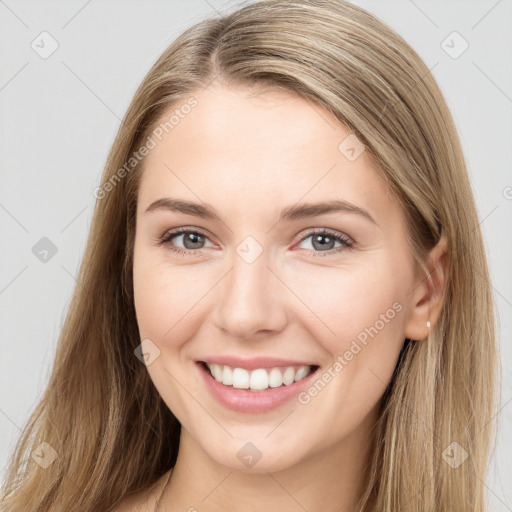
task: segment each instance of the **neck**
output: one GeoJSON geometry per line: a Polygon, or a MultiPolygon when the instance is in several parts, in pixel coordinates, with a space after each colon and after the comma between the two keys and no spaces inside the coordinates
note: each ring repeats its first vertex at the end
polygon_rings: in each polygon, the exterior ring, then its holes
{"type": "Polygon", "coordinates": [[[339,512],[353,512],[366,484],[368,463],[371,453],[370,430],[376,419],[375,410],[349,435],[334,446],[327,446],[304,458],[297,464],[275,472],[244,472],[218,464],[196,442],[186,429],[182,427],[178,457],[170,479],[161,497],[160,511],[171,512],[185,510],[207,512],[231,510],[264,510],[268,512],[281,512],[285,510],[316,512],[331,510],[339,512]]]}

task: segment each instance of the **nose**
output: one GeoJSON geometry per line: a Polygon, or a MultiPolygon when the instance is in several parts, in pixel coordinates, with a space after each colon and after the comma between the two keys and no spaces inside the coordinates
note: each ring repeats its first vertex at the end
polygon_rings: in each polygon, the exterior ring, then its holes
{"type": "Polygon", "coordinates": [[[215,322],[218,328],[228,333],[233,337],[240,340],[247,340],[257,337],[262,334],[268,335],[273,332],[278,332],[284,329],[288,319],[287,303],[289,292],[277,276],[277,272],[270,267],[271,263],[264,250],[263,252],[255,261],[248,263],[237,254],[234,255],[232,268],[218,286],[215,313],[215,322]]]}

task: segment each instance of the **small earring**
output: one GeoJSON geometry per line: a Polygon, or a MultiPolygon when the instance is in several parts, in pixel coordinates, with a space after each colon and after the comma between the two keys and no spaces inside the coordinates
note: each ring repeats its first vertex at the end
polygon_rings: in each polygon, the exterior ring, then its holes
{"type": "Polygon", "coordinates": [[[431,325],[430,321],[427,321],[427,327],[430,328],[431,326],[431,325]]]}

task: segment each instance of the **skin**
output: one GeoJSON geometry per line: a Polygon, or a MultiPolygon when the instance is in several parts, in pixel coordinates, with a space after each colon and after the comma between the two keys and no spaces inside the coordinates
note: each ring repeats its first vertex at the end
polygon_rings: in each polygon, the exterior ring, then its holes
{"type": "MultiPolygon", "coordinates": [[[[141,340],[149,338],[161,352],[147,368],[156,389],[183,426],[178,458],[159,510],[243,511],[353,511],[364,484],[370,448],[369,434],[378,417],[378,403],[392,375],[404,338],[422,339],[428,334],[427,319],[433,326],[442,306],[445,242],[432,249],[428,263],[439,292],[435,293],[427,280],[417,276],[407,239],[403,213],[366,151],[351,162],[337,147],[351,132],[321,108],[289,92],[229,87],[217,82],[193,95],[199,104],[147,155],[139,191],[133,266],[135,303],[141,340]],[[244,358],[264,355],[310,361],[326,371],[366,327],[373,326],[395,302],[403,307],[307,405],[293,399],[273,411],[255,414],[235,412],[221,406],[205,387],[194,362],[216,354],[234,354],[244,358]],[[368,211],[377,224],[356,213],[334,212],[307,219],[277,222],[280,210],[297,203],[311,203],[342,198],[368,211]],[[145,212],[148,205],[165,196],[211,205],[224,222],[162,209],[145,212]],[[185,226],[202,230],[190,257],[171,252],[171,246],[187,250],[183,234],[160,246],[157,241],[171,230],[185,226]],[[338,242],[314,246],[312,229],[330,228],[353,241],[353,246],[322,257],[323,252],[344,246],[338,242]],[[237,246],[249,235],[264,249],[250,265],[236,253],[237,246]],[[249,469],[237,457],[237,453],[249,440],[263,454],[260,460],[249,469]]],[[[146,493],[124,503],[125,510],[152,509],[167,479],[167,473],[146,493]]]]}

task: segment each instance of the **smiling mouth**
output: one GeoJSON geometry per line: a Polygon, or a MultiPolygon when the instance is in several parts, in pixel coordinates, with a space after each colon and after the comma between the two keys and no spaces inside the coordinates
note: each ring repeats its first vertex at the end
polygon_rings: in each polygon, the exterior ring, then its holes
{"type": "Polygon", "coordinates": [[[267,368],[259,368],[251,370],[214,363],[208,363],[201,361],[199,362],[210,376],[218,382],[229,388],[259,392],[289,386],[296,382],[298,382],[319,369],[319,365],[311,365],[291,366],[267,368]]]}

